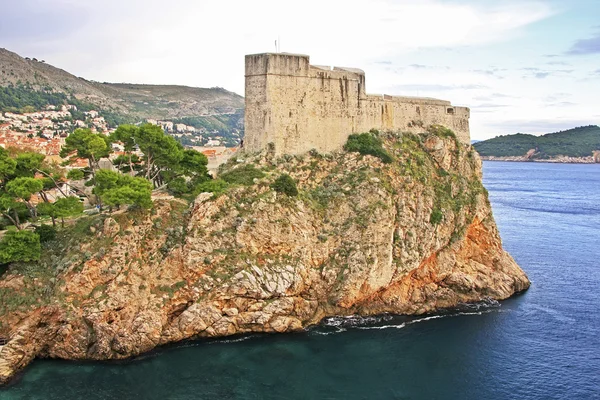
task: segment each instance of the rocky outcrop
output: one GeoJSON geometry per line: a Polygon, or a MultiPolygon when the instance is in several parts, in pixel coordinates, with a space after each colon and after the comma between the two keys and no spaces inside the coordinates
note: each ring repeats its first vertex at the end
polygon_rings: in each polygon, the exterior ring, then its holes
{"type": "MultiPolygon", "coordinates": [[[[529,287],[528,278],[503,249],[481,179],[481,162],[470,146],[462,146],[450,135],[385,135],[385,144],[395,161],[386,165],[376,158],[355,153],[274,157],[264,154],[246,156],[245,162],[254,162],[266,175],[251,186],[234,187],[219,196],[203,193],[190,206],[176,199],[158,199],[152,212],[132,212],[86,217],[47,246],[39,263],[13,265],[0,280],[0,335],[11,339],[0,351],[0,382],[5,382],[37,356],[68,359],[121,359],[134,356],[164,344],[202,337],[215,337],[251,332],[287,332],[301,330],[327,316],[383,313],[420,314],[469,302],[506,298],[529,287]],[[298,182],[299,196],[292,197],[273,191],[270,184],[284,171],[298,182]]],[[[239,163],[232,160],[226,168],[236,168],[239,163]]]]}

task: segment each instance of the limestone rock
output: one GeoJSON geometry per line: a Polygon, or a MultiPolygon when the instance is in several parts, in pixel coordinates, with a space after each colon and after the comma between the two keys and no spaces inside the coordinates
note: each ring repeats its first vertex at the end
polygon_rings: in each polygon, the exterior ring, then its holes
{"type": "Polygon", "coordinates": [[[232,188],[218,198],[209,193],[200,194],[190,207],[174,199],[157,199],[154,210],[133,220],[118,214],[105,218],[97,233],[78,238],[51,254],[52,265],[35,265],[29,271],[43,271],[35,279],[27,278],[12,268],[0,278],[0,289],[15,296],[40,297],[27,305],[10,309],[1,315],[0,336],[11,339],[0,351],[0,382],[5,382],[37,356],[70,359],[122,359],[151,350],[157,346],[184,340],[257,332],[287,332],[301,330],[327,316],[382,313],[421,314],[463,303],[504,299],[529,287],[529,280],[502,246],[481,181],[481,162],[470,146],[465,146],[446,136],[385,135],[385,146],[397,161],[387,165],[374,157],[342,153],[324,156],[317,154],[275,160],[267,154],[256,155],[253,160],[270,172],[253,186],[232,188]],[[293,199],[274,193],[269,186],[283,171],[294,178],[302,195],[293,199]]]}

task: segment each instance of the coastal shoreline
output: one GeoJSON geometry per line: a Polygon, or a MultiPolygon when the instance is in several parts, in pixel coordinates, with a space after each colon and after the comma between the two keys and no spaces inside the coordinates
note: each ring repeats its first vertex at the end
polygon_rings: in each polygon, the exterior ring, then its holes
{"type": "Polygon", "coordinates": [[[549,159],[530,159],[523,157],[503,157],[481,156],[482,161],[493,161],[516,162],[526,162],[564,164],[600,164],[600,162],[595,161],[593,157],[575,158],[577,157],[569,157],[549,159]]]}

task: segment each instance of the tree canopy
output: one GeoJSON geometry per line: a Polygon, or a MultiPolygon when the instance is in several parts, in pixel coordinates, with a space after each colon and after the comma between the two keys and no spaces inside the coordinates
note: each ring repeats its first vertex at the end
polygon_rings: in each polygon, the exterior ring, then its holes
{"type": "Polygon", "coordinates": [[[106,205],[119,207],[122,205],[133,205],[145,208],[149,208],[153,205],[151,200],[152,184],[144,178],[138,177],[133,177],[109,170],[101,169],[96,172],[94,193],[98,195],[106,205]]]}
{"type": "Polygon", "coordinates": [[[14,174],[17,166],[17,161],[10,157],[7,151],[0,147],[0,180],[3,181],[14,174]]]}
{"type": "Polygon", "coordinates": [[[75,130],[74,132],[65,139],[65,145],[61,148],[60,156],[64,158],[68,157],[71,153],[75,152],[75,158],[80,158],[87,159],[93,175],[98,166],[98,162],[101,158],[108,157],[111,151],[109,143],[109,138],[105,135],[98,133],[94,133],[89,129],[80,128],[75,130]]]}
{"type": "Polygon", "coordinates": [[[20,231],[8,231],[0,242],[0,262],[1,264],[18,261],[28,261],[39,260],[41,253],[41,247],[39,235],[33,232],[25,230],[20,231]]]}
{"type": "MultiPolygon", "coordinates": [[[[210,179],[207,168],[208,160],[204,154],[192,149],[186,149],[171,136],[167,135],[160,126],[149,124],[144,124],[140,126],[128,125],[121,125],[110,137],[110,142],[120,142],[129,156],[120,157],[115,160],[115,164],[123,166],[127,164],[130,172],[136,172],[138,176],[142,176],[152,182],[155,188],[165,185],[177,188],[177,192],[192,192],[196,185],[210,179]],[[141,159],[131,152],[137,148],[142,154],[141,159]]],[[[125,172],[127,168],[119,168],[125,172]]]]}
{"type": "MultiPolygon", "coordinates": [[[[152,189],[167,188],[173,193],[179,195],[193,195],[205,190],[219,193],[229,184],[221,180],[212,180],[207,169],[208,160],[204,154],[192,149],[184,149],[182,145],[156,125],[145,124],[140,126],[121,125],[110,137],[87,129],[76,129],[66,140],[60,154],[69,163],[80,157],[88,160],[88,168],[66,170],[57,165],[48,163],[44,155],[29,151],[7,150],[0,148],[0,214],[4,215],[3,224],[12,223],[16,229],[7,231],[0,243],[0,263],[35,260],[40,258],[40,234],[46,242],[56,235],[56,220],[60,219],[64,227],[66,217],[74,216],[83,213],[83,203],[80,198],[70,195],[74,192],[89,197],[89,192],[70,183],[69,180],[86,180],[85,185],[92,188],[92,193],[96,195],[98,203],[117,208],[127,205],[143,208],[152,208],[152,189]],[[100,168],[100,160],[109,157],[115,142],[121,143],[125,152],[112,160],[116,170],[100,168]],[[35,223],[36,233],[32,232],[25,221],[38,222],[38,215],[50,216],[53,226],[35,223]]],[[[253,179],[265,176],[261,171],[244,169],[226,176],[231,183],[249,184],[253,179]]]]}
{"type": "Polygon", "coordinates": [[[76,180],[80,180],[84,178],[85,176],[84,172],[80,169],[71,169],[67,174],[67,178],[69,179],[76,180]]]}

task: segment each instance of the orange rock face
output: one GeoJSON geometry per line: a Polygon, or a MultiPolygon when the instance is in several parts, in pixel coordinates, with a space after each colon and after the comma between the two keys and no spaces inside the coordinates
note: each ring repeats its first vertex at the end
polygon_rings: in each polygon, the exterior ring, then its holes
{"type": "Polygon", "coordinates": [[[251,160],[267,175],[249,187],[234,187],[215,199],[211,194],[201,194],[191,206],[174,199],[156,200],[154,211],[91,216],[46,248],[40,263],[14,266],[0,278],[0,337],[11,338],[0,350],[0,382],[5,382],[36,357],[75,359],[121,359],[134,356],[164,344],[195,338],[223,336],[251,332],[287,332],[301,330],[327,316],[377,313],[420,314],[468,303],[491,299],[502,300],[530,286],[527,277],[503,248],[481,180],[481,162],[473,150],[446,136],[384,135],[386,148],[396,160],[388,165],[373,157],[349,153],[272,159],[262,154],[251,160]],[[300,196],[292,198],[273,191],[269,185],[284,171],[297,180],[300,196]]]}

